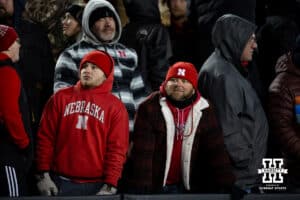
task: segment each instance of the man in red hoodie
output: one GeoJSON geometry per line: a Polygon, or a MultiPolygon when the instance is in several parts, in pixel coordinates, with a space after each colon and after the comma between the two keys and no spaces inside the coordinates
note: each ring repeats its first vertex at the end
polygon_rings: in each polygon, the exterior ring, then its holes
{"type": "Polygon", "coordinates": [[[113,71],[114,61],[106,52],[96,50],[89,53],[84,56],[80,64],[80,79],[76,85],[60,90],[51,97],[46,106],[43,113],[37,138],[37,169],[39,173],[37,176],[38,181],[37,186],[42,195],[96,195],[115,194],[118,180],[120,178],[128,147],[129,136],[128,115],[125,107],[121,101],[111,93],[113,81],[113,71]]]}
{"type": "Polygon", "coordinates": [[[30,125],[28,113],[28,108],[26,96],[23,89],[21,79],[17,68],[14,64],[19,60],[20,43],[19,38],[15,30],[11,27],[3,25],[0,25],[0,196],[18,197],[26,194],[26,177],[32,161],[32,147],[30,125]]]}

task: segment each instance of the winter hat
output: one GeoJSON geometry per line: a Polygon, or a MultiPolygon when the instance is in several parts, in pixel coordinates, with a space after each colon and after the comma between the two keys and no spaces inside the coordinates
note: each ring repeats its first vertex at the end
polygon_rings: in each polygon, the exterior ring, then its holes
{"type": "Polygon", "coordinates": [[[92,63],[101,69],[104,73],[107,78],[111,72],[112,71],[114,66],[114,62],[112,58],[107,52],[98,50],[94,50],[85,55],[81,61],[80,66],[80,72],[84,63],[88,62],[92,63]]]}
{"type": "Polygon", "coordinates": [[[9,47],[15,42],[18,37],[18,36],[14,28],[4,25],[0,25],[0,52],[3,51],[8,50],[9,47]]]}
{"type": "Polygon", "coordinates": [[[300,68],[300,35],[299,35],[296,40],[296,42],[293,50],[292,51],[292,60],[295,65],[299,68],[300,68]]]}
{"type": "Polygon", "coordinates": [[[113,11],[107,7],[101,7],[96,9],[91,13],[91,14],[89,18],[89,27],[92,27],[96,21],[100,19],[100,18],[109,17],[113,17],[115,20],[115,15],[113,11]]]}
{"type": "Polygon", "coordinates": [[[68,13],[66,12],[70,13],[70,14],[80,25],[82,22],[82,16],[84,7],[81,6],[76,4],[73,4],[71,5],[67,8],[65,12],[68,13]]]}
{"type": "Polygon", "coordinates": [[[176,62],[176,63],[172,65],[169,69],[167,73],[166,80],[165,80],[166,82],[172,78],[180,78],[188,80],[193,86],[196,89],[198,85],[198,74],[195,67],[192,63],[186,62],[176,62]]]}

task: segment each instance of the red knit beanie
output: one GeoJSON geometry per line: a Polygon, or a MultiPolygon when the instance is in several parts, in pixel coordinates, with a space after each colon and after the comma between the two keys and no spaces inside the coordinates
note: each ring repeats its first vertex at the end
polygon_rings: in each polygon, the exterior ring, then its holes
{"type": "Polygon", "coordinates": [[[188,80],[193,86],[196,89],[198,86],[198,74],[195,67],[192,63],[186,62],[176,62],[170,67],[167,73],[166,80],[164,81],[167,81],[172,78],[180,78],[188,80]]]}
{"type": "Polygon", "coordinates": [[[114,66],[114,62],[112,58],[107,52],[98,50],[94,50],[85,55],[81,61],[80,66],[80,72],[84,63],[88,62],[92,63],[100,68],[104,73],[106,77],[108,77],[112,70],[114,66]]]}
{"type": "Polygon", "coordinates": [[[4,25],[0,25],[0,52],[8,50],[11,45],[15,42],[18,37],[18,36],[15,30],[11,27],[4,25]]]}

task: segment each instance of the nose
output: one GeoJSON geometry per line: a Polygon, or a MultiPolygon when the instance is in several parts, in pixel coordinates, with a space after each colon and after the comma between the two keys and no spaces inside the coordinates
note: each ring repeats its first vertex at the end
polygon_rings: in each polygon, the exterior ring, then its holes
{"type": "Polygon", "coordinates": [[[104,20],[105,20],[105,24],[106,26],[110,26],[112,21],[113,21],[113,17],[105,17],[104,20]]]}
{"type": "Polygon", "coordinates": [[[83,72],[90,73],[92,71],[92,67],[89,63],[86,67],[85,66],[83,70],[85,71],[83,72]]]}
{"type": "Polygon", "coordinates": [[[259,46],[258,45],[256,41],[254,41],[253,45],[252,43],[252,48],[255,49],[259,46]]]}
{"type": "Polygon", "coordinates": [[[183,81],[181,79],[177,79],[175,82],[176,86],[182,86],[183,85],[183,81]]]}

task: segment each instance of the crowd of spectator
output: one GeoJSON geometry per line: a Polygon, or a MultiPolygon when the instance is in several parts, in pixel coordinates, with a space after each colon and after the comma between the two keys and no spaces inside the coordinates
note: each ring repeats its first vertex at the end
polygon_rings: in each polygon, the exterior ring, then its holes
{"type": "Polygon", "coordinates": [[[139,194],[202,193],[231,193],[233,199],[240,199],[247,193],[265,193],[262,188],[262,177],[258,174],[263,158],[282,158],[289,173],[286,177],[287,192],[300,193],[300,59],[300,2],[296,0],[246,0],[242,1],[224,0],[7,0],[0,0],[0,196],[18,197],[22,196],[111,195],[120,192],[139,194]]]}

